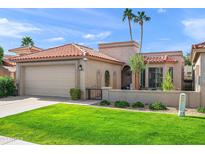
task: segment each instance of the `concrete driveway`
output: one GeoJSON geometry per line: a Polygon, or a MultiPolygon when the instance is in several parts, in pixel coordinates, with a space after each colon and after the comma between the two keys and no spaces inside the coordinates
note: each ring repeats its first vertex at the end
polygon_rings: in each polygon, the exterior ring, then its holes
{"type": "Polygon", "coordinates": [[[9,97],[0,99],[0,118],[3,117],[19,113],[26,111],[32,110],[35,109],[42,107],[59,103],[59,101],[46,98],[36,97],[25,97],[19,96],[17,97],[9,97]]]}
{"type": "Polygon", "coordinates": [[[67,99],[69,98],[53,97],[42,97],[24,96],[16,96],[18,97],[13,97],[1,98],[0,101],[0,118],[11,115],[27,111],[51,105],[59,103],[79,104],[86,105],[91,105],[96,103],[96,101],[87,101],[89,100],[81,101],[83,100],[78,101],[74,101],[67,99]]]}

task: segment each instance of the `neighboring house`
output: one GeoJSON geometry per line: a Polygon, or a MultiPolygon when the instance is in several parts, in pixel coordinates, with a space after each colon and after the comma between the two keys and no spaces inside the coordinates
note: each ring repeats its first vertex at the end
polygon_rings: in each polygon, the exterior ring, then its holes
{"type": "Polygon", "coordinates": [[[201,103],[202,105],[205,101],[205,42],[203,42],[201,43],[192,45],[191,58],[193,66],[194,72],[194,79],[195,91],[197,92],[201,92],[200,97],[201,95],[201,103]]]}
{"type": "Polygon", "coordinates": [[[3,58],[3,62],[1,66],[0,64],[0,76],[6,76],[10,77],[15,78],[16,70],[16,63],[12,62],[13,61],[9,60],[15,56],[11,56],[5,55],[3,58]]]}
{"type": "Polygon", "coordinates": [[[193,65],[194,73],[194,79],[195,91],[200,91],[201,89],[202,84],[205,84],[204,81],[205,83],[205,76],[204,72],[205,68],[205,42],[203,42],[198,44],[192,45],[191,57],[193,65]]]}
{"type": "MultiPolygon", "coordinates": [[[[12,52],[25,54],[22,56],[16,57],[13,59],[17,64],[16,80],[19,90],[20,95],[32,95],[55,96],[69,97],[69,88],[81,88],[83,98],[86,98],[86,88],[95,88],[99,89],[104,86],[109,87],[113,87],[113,89],[118,89],[125,88],[136,89],[138,81],[135,74],[131,72],[128,63],[129,57],[139,52],[139,46],[137,42],[131,41],[127,42],[120,42],[99,44],[99,51],[95,51],[91,48],[76,44],[68,44],[44,50],[37,48],[37,51],[30,52],[30,48],[24,49],[26,48],[18,48],[10,50],[12,52]],[[32,54],[27,55],[27,50],[32,54]]],[[[170,71],[173,75],[173,81],[175,89],[179,90],[182,88],[183,70],[183,64],[184,66],[182,51],[178,51],[176,52],[171,52],[143,53],[144,57],[145,57],[146,69],[141,78],[142,82],[142,87],[155,89],[159,88],[164,78],[166,71],[170,71]]]]}

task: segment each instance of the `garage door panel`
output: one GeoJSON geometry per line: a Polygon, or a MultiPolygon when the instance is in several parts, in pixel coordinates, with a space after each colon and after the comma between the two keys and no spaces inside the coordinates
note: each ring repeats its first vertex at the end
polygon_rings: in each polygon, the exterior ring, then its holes
{"type": "Polygon", "coordinates": [[[69,89],[75,87],[75,65],[48,65],[46,66],[33,66],[25,67],[25,84],[24,86],[26,95],[33,95],[52,96],[58,96],[69,97],[69,89]]]}

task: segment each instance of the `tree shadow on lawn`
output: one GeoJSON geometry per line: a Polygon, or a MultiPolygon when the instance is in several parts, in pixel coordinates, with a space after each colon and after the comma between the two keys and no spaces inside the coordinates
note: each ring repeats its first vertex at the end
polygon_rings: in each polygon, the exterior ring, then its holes
{"type": "Polygon", "coordinates": [[[205,121],[205,117],[203,116],[204,117],[200,116],[185,116],[187,117],[193,119],[191,118],[196,119],[204,119],[205,121]]]}

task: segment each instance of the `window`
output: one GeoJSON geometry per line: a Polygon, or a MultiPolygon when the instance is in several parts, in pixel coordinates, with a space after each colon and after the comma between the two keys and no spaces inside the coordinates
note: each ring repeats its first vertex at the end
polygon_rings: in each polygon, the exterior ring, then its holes
{"type": "Polygon", "coordinates": [[[171,76],[172,80],[173,83],[173,67],[169,67],[169,72],[171,76]]]}
{"type": "Polygon", "coordinates": [[[159,67],[160,68],[156,67],[152,67],[154,68],[149,68],[149,87],[152,88],[161,88],[162,83],[163,79],[163,68],[159,67]]]}
{"type": "Polygon", "coordinates": [[[141,79],[140,77],[141,81],[141,88],[145,88],[145,70],[142,70],[141,73],[141,79]]]}
{"type": "Polygon", "coordinates": [[[110,83],[110,75],[109,71],[105,71],[105,86],[108,87],[109,87],[110,83]]]}

